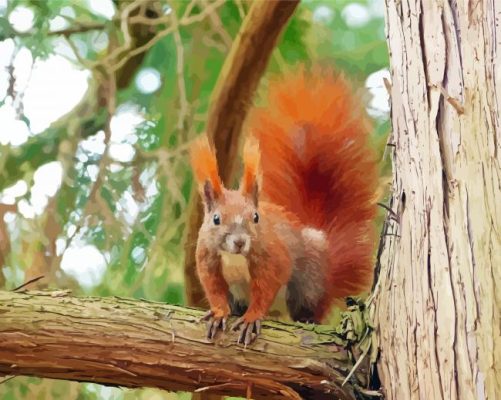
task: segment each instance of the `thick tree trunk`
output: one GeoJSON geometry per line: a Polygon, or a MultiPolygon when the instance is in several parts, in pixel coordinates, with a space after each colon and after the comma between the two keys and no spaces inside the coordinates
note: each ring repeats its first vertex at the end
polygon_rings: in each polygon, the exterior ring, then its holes
{"type": "Polygon", "coordinates": [[[498,286],[501,281],[501,118],[501,3],[497,0],[462,1],[407,1],[387,0],[387,36],[391,57],[392,86],[391,90],[393,134],[390,145],[393,149],[394,181],[390,206],[394,213],[385,226],[379,256],[379,280],[375,290],[375,312],[381,350],[378,371],[388,399],[501,399],[501,292],[498,286]]]}
{"type": "MultiPolygon", "coordinates": [[[[217,154],[220,175],[225,185],[231,185],[234,171],[238,159],[237,153],[242,127],[256,89],[280,34],[299,3],[299,0],[289,0],[287,1],[254,1],[225,62],[212,95],[206,130],[207,135],[213,140],[217,154]]],[[[188,304],[200,306],[204,304],[205,295],[196,275],[195,268],[195,246],[203,215],[200,200],[197,191],[193,190],[188,221],[186,229],[185,262],[185,279],[186,295],[188,304]]]]}
{"type": "MultiPolygon", "coordinates": [[[[236,334],[228,333],[218,339],[216,345],[205,340],[205,325],[197,322],[203,311],[158,303],[117,298],[71,298],[66,291],[16,293],[0,291],[0,375],[26,375],[133,387],[150,386],[173,390],[199,390],[226,395],[248,396],[254,398],[298,398],[331,399],[355,399],[354,387],[349,383],[341,388],[341,383],[352,366],[348,353],[338,344],[344,342],[325,327],[284,324],[269,321],[265,323],[262,335],[255,343],[246,349],[236,344],[236,334]]],[[[363,382],[363,369],[356,372],[363,382]]]]}

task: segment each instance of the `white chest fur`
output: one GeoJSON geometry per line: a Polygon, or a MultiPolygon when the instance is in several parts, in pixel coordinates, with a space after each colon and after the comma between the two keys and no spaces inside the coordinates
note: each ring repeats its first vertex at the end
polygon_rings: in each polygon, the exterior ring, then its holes
{"type": "Polygon", "coordinates": [[[250,276],[249,272],[247,259],[243,255],[239,254],[235,254],[223,251],[220,252],[222,259],[222,269],[223,275],[226,281],[230,285],[235,283],[244,282],[250,282],[250,276]]]}
{"type": "Polygon", "coordinates": [[[222,261],[222,270],[223,276],[230,288],[232,295],[239,300],[246,300],[248,303],[249,295],[249,290],[250,276],[247,259],[243,255],[230,253],[222,251],[221,253],[222,261]]]}
{"type": "MultiPolygon", "coordinates": [[[[229,286],[232,294],[235,299],[243,300],[248,304],[250,297],[250,274],[247,259],[242,255],[222,251],[220,252],[222,259],[222,274],[229,286]]],[[[269,315],[276,318],[279,317],[282,319],[288,316],[285,298],[286,288],[284,285],[277,294],[274,302],[269,311],[269,315]]]]}

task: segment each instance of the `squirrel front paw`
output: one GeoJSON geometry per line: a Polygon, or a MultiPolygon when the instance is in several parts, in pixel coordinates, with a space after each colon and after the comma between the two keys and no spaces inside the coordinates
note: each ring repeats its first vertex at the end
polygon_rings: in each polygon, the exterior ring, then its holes
{"type": "Polygon", "coordinates": [[[225,314],[215,312],[210,310],[202,317],[200,321],[207,321],[207,339],[212,340],[216,335],[219,329],[225,332],[226,328],[226,324],[228,315],[223,315],[225,314]]]}
{"type": "Polygon", "coordinates": [[[240,333],[236,343],[244,344],[245,347],[250,344],[254,340],[255,340],[260,333],[261,329],[261,320],[257,319],[253,321],[246,321],[245,317],[241,317],[232,325],[231,329],[234,331],[238,330],[241,325],[240,333]],[[255,334],[253,338],[253,333],[255,334]]]}

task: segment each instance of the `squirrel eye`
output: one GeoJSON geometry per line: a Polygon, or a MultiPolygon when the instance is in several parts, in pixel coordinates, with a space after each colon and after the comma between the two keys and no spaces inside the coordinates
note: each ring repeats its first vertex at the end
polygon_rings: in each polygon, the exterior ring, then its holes
{"type": "Polygon", "coordinates": [[[258,223],[259,221],[259,214],[256,212],[255,211],[253,218],[254,223],[258,223]]]}
{"type": "Polygon", "coordinates": [[[213,219],[214,224],[216,225],[220,225],[221,222],[219,214],[214,214],[213,219]]]}

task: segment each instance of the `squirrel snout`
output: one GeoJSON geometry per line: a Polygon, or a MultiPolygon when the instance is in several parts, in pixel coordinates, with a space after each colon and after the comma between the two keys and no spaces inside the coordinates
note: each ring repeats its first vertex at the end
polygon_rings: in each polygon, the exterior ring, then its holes
{"type": "Polygon", "coordinates": [[[244,239],[240,238],[236,239],[233,242],[234,245],[237,250],[242,250],[242,249],[246,243],[246,241],[244,239]]]}
{"type": "Polygon", "coordinates": [[[224,247],[226,251],[235,254],[242,254],[246,253],[249,249],[249,238],[244,235],[230,235],[226,238],[224,247]]]}

